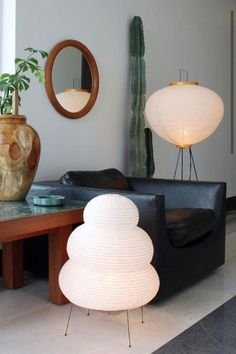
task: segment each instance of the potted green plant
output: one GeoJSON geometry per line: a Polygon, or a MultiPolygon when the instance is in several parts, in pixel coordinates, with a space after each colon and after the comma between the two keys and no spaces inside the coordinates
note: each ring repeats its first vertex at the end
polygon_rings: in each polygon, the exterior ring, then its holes
{"type": "Polygon", "coordinates": [[[26,58],[15,58],[16,69],[14,74],[4,73],[0,75],[0,201],[20,200],[24,199],[29,190],[34,178],[38,165],[40,154],[40,140],[37,133],[26,121],[26,116],[22,115],[18,113],[21,102],[20,92],[28,90],[30,86],[31,78],[27,74],[33,75],[39,83],[44,83],[45,79],[43,70],[39,63],[37,56],[39,55],[43,61],[47,56],[47,52],[40,50],[36,50],[32,48],[25,48],[27,54],[26,58]]]}

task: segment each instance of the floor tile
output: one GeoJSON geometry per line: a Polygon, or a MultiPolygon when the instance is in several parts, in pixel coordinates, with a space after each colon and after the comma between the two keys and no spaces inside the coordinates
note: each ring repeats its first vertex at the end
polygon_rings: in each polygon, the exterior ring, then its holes
{"type": "Polygon", "coordinates": [[[152,354],[226,354],[236,354],[236,325],[235,321],[236,315],[236,295],[233,298],[188,329],[152,354]]]}

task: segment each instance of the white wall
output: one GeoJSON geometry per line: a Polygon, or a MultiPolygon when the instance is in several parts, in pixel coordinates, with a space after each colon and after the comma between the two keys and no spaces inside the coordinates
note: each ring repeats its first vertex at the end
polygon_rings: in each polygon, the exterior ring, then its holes
{"type": "MultiPolygon", "coordinates": [[[[25,47],[29,46],[50,51],[57,42],[67,39],[77,39],[86,45],[92,52],[97,62],[100,75],[100,88],[96,104],[88,115],[81,119],[71,120],[62,117],[54,110],[47,97],[44,87],[33,84],[31,90],[23,98],[22,111],[28,116],[28,120],[39,132],[42,144],[42,154],[37,176],[37,180],[57,178],[69,169],[100,169],[110,167],[115,167],[125,172],[127,171],[127,142],[130,113],[129,103],[130,99],[129,58],[129,23],[134,15],[142,16],[146,46],[146,61],[147,97],[154,91],[179,78],[179,69],[184,68],[190,70],[190,79],[197,81],[219,93],[225,102],[225,116],[222,124],[211,137],[193,148],[199,176],[202,180],[226,180],[228,184],[228,195],[236,194],[236,157],[230,153],[230,10],[236,10],[236,0],[105,0],[70,0],[66,3],[62,0],[41,0],[37,2],[37,8],[29,5],[29,0],[22,0],[17,3],[16,45],[17,55],[21,55],[25,47]]],[[[159,177],[172,178],[177,154],[176,148],[155,136],[154,140],[156,168],[156,173],[159,177]]]]}
{"type": "Polygon", "coordinates": [[[15,67],[14,58],[15,60],[15,26],[16,20],[15,22],[16,8],[16,0],[0,0],[0,54],[1,52],[0,59],[0,72],[14,73],[15,67]]]}

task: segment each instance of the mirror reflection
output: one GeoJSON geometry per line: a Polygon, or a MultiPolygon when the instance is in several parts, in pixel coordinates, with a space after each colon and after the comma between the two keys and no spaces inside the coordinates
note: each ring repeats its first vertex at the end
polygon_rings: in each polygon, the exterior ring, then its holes
{"type": "Polygon", "coordinates": [[[70,112],[77,112],[84,108],[87,104],[89,100],[91,95],[92,81],[92,77],[89,65],[85,57],[79,49],[69,46],[64,48],[60,51],[56,57],[53,65],[52,76],[52,80],[55,94],[58,101],[63,108],[70,112]]]}

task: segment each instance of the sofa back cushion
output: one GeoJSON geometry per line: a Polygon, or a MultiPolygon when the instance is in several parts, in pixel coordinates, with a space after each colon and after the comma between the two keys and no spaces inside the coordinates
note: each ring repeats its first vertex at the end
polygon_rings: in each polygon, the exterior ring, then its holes
{"type": "Polygon", "coordinates": [[[99,171],[68,171],[60,178],[60,182],[65,185],[73,185],[83,187],[101,188],[106,189],[130,190],[128,183],[126,179],[122,173],[116,169],[112,168],[111,169],[107,169],[99,171]]]}

